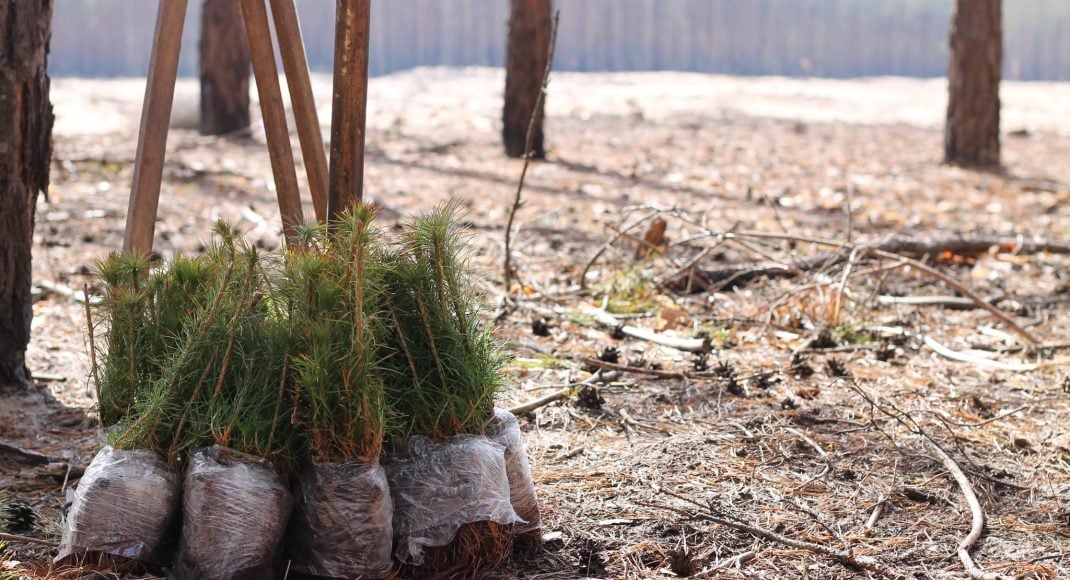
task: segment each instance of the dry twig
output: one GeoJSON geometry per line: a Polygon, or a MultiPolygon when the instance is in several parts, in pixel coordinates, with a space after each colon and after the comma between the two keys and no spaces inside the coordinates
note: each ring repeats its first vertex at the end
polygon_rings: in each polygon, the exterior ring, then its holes
{"type": "Polygon", "coordinates": [[[527,403],[510,408],[508,411],[515,415],[518,415],[530,412],[557,401],[573,396],[581,386],[588,385],[600,382],[608,382],[620,377],[622,373],[616,372],[603,373],[600,369],[583,381],[563,388],[551,394],[527,403]]]}
{"type": "Polygon", "coordinates": [[[600,324],[607,327],[617,329],[623,335],[655,344],[683,351],[702,353],[709,352],[712,348],[711,342],[707,339],[693,339],[663,335],[644,328],[628,325],[620,325],[617,319],[603,309],[597,309],[588,307],[581,310],[583,314],[590,316],[600,324]]]}
{"type": "Polygon", "coordinates": [[[0,533],[0,541],[7,542],[26,543],[50,547],[54,548],[58,546],[55,542],[26,536],[4,533],[0,533]]]}
{"type": "Polygon", "coordinates": [[[548,51],[548,59],[541,86],[529,124],[526,137],[524,161],[516,192],[510,212],[505,234],[503,282],[506,293],[508,295],[514,271],[511,250],[512,233],[516,214],[523,204],[522,194],[525,181],[533,153],[535,127],[538,116],[547,92],[555,55],[560,12],[556,12],[554,17],[548,51]]]}
{"type": "Polygon", "coordinates": [[[885,578],[898,579],[915,578],[911,575],[884,565],[873,557],[855,554],[850,550],[840,550],[810,541],[794,539],[757,525],[749,524],[713,510],[711,506],[703,505],[696,501],[661,488],[660,492],[699,507],[702,511],[696,513],[670,506],[651,504],[649,506],[668,510],[691,517],[699,517],[716,524],[747,533],[760,538],[794,548],[825,556],[851,568],[867,571],[885,578]]]}
{"type": "Polygon", "coordinates": [[[892,405],[896,412],[889,411],[852,380],[849,387],[868,402],[870,406],[891,418],[912,432],[924,438],[936,452],[945,468],[953,477],[964,496],[971,511],[971,530],[960,542],[957,548],[957,554],[967,573],[973,580],[1010,580],[1010,578],[993,572],[987,572],[973,561],[970,552],[982,535],[984,526],[984,511],[968,478],[959,466],[935,439],[922,429],[918,422],[892,405]]]}

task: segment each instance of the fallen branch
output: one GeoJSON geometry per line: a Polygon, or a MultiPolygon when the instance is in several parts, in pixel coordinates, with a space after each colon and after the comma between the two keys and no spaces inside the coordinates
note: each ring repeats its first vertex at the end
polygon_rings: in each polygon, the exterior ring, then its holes
{"type": "Polygon", "coordinates": [[[969,298],[973,303],[998,317],[1019,334],[1034,344],[1041,343],[1036,337],[1022,328],[1003,312],[951,277],[917,260],[926,256],[952,255],[979,256],[993,249],[1021,254],[1042,252],[1058,254],[1070,254],[1070,246],[1041,240],[1028,241],[1023,237],[1014,238],[974,236],[956,236],[921,240],[911,237],[895,236],[876,243],[857,245],[831,240],[758,232],[731,232],[716,234],[709,232],[720,239],[745,238],[773,239],[815,244],[834,247],[836,251],[823,253],[793,261],[789,267],[781,263],[735,264],[712,270],[690,270],[684,280],[683,274],[665,283],[678,291],[689,288],[694,291],[705,291],[718,284],[722,287],[730,285],[737,286],[760,277],[777,278],[794,277],[819,268],[824,268],[847,260],[851,252],[856,250],[882,257],[906,261],[910,265],[941,280],[969,298]]]}
{"type": "Polygon", "coordinates": [[[934,438],[928,434],[912,416],[906,414],[891,402],[889,404],[895,412],[890,411],[855,383],[851,381],[850,388],[861,396],[870,406],[891,418],[912,432],[922,437],[932,446],[946,469],[957,483],[966,500],[971,512],[971,530],[960,542],[957,548],[957,553],[970,578],[977,580],[1010,580],[1010,577],[991,572],[987,572],[973,561],[970,552],[983,533],[984,523],[984,512],[969,480],[960,467],[934,438]]]}
{"type": "Polygon", "coordinates": [[[691,576],[692,579],[702,579],[720,577],[719,571],[727,568],[731,568],[739,566],[756,558],[757,554],[753,551],[747,551],[721,561],[711,567],[691,576]]]}
{"type": "Polygon", "coordinates": [[[948,471],[956,481],[966,500],[971,512],[971,530],[958,545],[957,553],[969,576],[975,580],[1003,580],[1009,578],[993,572],[987,572],[973,561],[970,552],[982,535],[984,524],[984,514],[983,509],[969,480],[955,461],[937,444],[929,438],[930,443],[948,471]]]}
{"type": "Polygon", "coordinates": [[[682,379],[693,378],[687,373],[644,368],[607,362],[599,359],[587,357],[580,357],[578,360],[582,363],[602,369],[626,373],[650,376],[661,378],[674,379],[682,379]]]}
{"type": "Polygon", "coordinates": [[[877,298],[878,303],[884,305],[934,306],[946,307],[956,309],[972,309],[977,307],[975,303],[970,299],[956,296],[892,296],[882,295],[877,298]]]}
{"type": "MultiPolygon", "coordinates": [[[[867,253],[880,257],[897,260],[941,280],[1004,322],[1020,335],[1034,345],[1042,343],[1039,339],[1016,323],[1010,316],[989,303],[970,289],[953,278],[915,258],[950,253],[960,255],[980,255],[994,248],[1020,253],[1039,252],[1070,254],[1070,246],[1045,242],[1026,243],[1023,238],[954,237],[925,242],[913,238],[893,237],[880,242],[864,245],[856,245],[830,240],[760,232],[735,232],[716,234],[722,239],[749,238],[782,240],[835,247],[836,251],[813,256],[794,262],[790,268],[780,264],[766,264],[757,266],[737,265],[725,269],[703,272],[699,281],[706,280],[700,291],[709,289],[712,280],[720,278],[734,284],[761,276],[772,277],[793,277],[805,272],[842,262],[858,251],[863,258],[867,253]]],[[[680,282],[676,281],[672,286],[679,290],[680,282]]],[[[687,284],[694,285],[693,275],[687,284]]]]}
{"type": "Polygon", "coordinates": [[[644,328],[628,325],[621,325],[617,319],[603,309],[588,308],[581,309],[582,314],[590,316],[601,325],[612,329],[616,329],[623,335],[655,344],[688,352],[706,353],[713,349],[710,339],[693,339],[663,335],[644,328]]]}
{"type": "Polygon", "coordinates": [[[978,366],[1013,372],[1027,372],[1038,370],[1042,365],[1030,363],[1019,363],[1005,362],[951,349],[926,334],[910,332],[900,327],[891,327],[877,326],[871,328],[872,331],[886,335],[911,337],[920,341],[939,355],[951,360],[973,364],[978,366]]]}
{"type": "Polygon", "coordinates": [[[885,251],[873,249],[872,253],[881,257],[906,261],[908,265],[920,270],[942,281],[970,299],[980,307],[986,310],[1001,320],[1017,333],[1034,345],[1041,344],[1042,341],[1023,328],[1008,315],[985,300],[972,290],[948,275],[928,265],[914,259],[885,251]]]}
{"type": "Polygon", "coordinates": [[[803,550],[828,557],[848,567],[858,570],[864,570],[886,578],[899,579],[915,578],[913,576],[886,566],[870,556],[858,555],[849,550],[839,550],[813,542],[791,538],[762,527],[733,519],[713,512],[709,506],[705,506],[695,501],[661,488],[660,492],[702,508],[698,513],[669,506],[648,504],[652,507],[664,509],[691,517],[697,516],[713,523],[750,534],[754,536],[790,547],[803,550]]]}
{"type": "Polygon", "coordinates": [[[4,533],[0,533],[0,541],[7,542],[25,543],[53,547],[58,547],[57,543],[51,541],[13,534],[4,533]]]}
{"type": "Polygon", "coordinates": [[[887,501],[887,497],[882,494],[879,498],[863,528],[862,535],[867,536],[870,534],[883,513],[884,506],[887,501]]]}
{"type": "Polygon", "coordinates": [[[614,380],[620,377],[622,373],[616,372],[603,373],[600,369],[582,382],[566,386],[560,390],[543,397],[527,403],[510,408],[508,411],[514,415],[519,415],[531,412],[542,407],[563,399],[573,396],[579,389],[579,387],[600,382],[606,382],[614,380]]]}

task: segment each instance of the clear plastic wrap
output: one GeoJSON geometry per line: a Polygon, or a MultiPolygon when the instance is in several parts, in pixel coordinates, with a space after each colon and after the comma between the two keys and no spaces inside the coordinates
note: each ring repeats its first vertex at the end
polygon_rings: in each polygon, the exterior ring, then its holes
{"type": "Polygon", "coordinates": [[[124,451],[105,446],[97,453],[78,484],[73,503],[67,518],[56,562],[87,551],[151,562],[159,562],[161,548],[178,514],[180,491],[179,477],[158,454],[145,450],[124,451]]]}
{"type": "Polygon", "coordinates": [[[287,535],[287,552],[292,559],[294,571],[310,575],[335,578],[375,578],[388,576],[393,568],[391,553],[393,534],[392,528],[393,506],[385,470],[379,465],[356,462],[340,463],[313,463],[305,470],[296,487],[297,503],[287,535]]]}
{"type": "Polygon", "coordinates": [[[218,445],[195,452],[186,470],[183,495],[183,522],[179,554],[175,571],[175,578],[197,580],[245,578],[269,578],[273,576],[274,557],[284,532],[293,507],[293,498],[272,466],[259,458],[239,453],[218,445]]]}
{"type": "Polygon", "coordinates": [[[490,440],[505,447],[506,470],[510,488],[510,501],[518,516],[524,521],[516,524],[513,529],[515,534],[523,534],[536,531],[541,528],[541,518],[533,479],[526,450],[517,418],[507,410],[496,409],[489,435],[490,440]]]}
{"type": "Polygon", "coordinates": [[[384,465],[390,482],[394,506],[395,555],[404,564],[422,565],[425,548],[445,546],[451,542],[462,525],[489,520],[507,526],[520,521],[510,502],[510,490],[505,463],[505,447],[484,437],[472,436],[459,436],[440,444],[418,435],[410,440],[408,454],[384,465]]]}

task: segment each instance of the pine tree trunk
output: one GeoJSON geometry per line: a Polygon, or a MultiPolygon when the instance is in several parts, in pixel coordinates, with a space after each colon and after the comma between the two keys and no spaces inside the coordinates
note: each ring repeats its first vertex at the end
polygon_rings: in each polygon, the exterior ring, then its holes
{"type": "Polygon", "coordinates": [[[53,0],[19,0],[0,2],[0,140],[0,393],[29,386],[30,378],[25,365],[25,350],[29,341],[32,316],[31,281],[31,256],[36,200],[39,192],[47,192],[51,154],[52,108],[49,100],[50,82],[46,73],[53,0]]]}
{"type": "Polygon", "coordinates": [[[1000,165],[1000,105],[999,90],[1002,72],[1003,42],[1001,0],[957,0],[953,17],[950,41],[949,98],[945,136],[945,162],[962,166],[995,167],[1000,165]]]}
{"type": "Polygon", "coordinates": [[[202,11],[202,22],[200,48],[201,99],[201,117],[200,130],[203,135],[223,135],[250,127],[250,79],[251,69],[249,48],[243,26],[243,20],[238,0],[204,0],[202,11]]]}
{"type": "MultiPolygon", "coordinates": [[[[506,152],[510,157],[524,157],[527,133],[537,102],[547,64],[548,50],[552,29],[553,0],[511,0],[511,11],[506,62],[506,80],[503,135],[506,152]]],[[[543,125],[544,107],[540,107],[536,118],[532,151],[535,158],[545,158],[543,125]]]]}

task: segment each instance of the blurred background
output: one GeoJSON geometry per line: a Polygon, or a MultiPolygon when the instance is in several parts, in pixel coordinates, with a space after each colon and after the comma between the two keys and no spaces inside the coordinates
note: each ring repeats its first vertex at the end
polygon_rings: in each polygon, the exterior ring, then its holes
{"type": "MultiPolygon", "coordinates": [[[[676,70],[736,75],[772,75],[841,78],[877,76],[943,77],[947,72],[950,0],[559,0],[561,27],[556,68],[567,72],[676,70]]],[[[503,66],[509,3],[505,0],[387,0],[373,6],[371,72],[375,76],[420,66],[503,66]]],[[[50,73],[54,76],[108,77],[143,76],[147,69],[156,3],[143,0],[56,0],[50,73]]],[[[1070,80],[1070,46],[1064,34],[1070,27],[1070,3],[1065,0],[1018,0],[1004,3],[1005,50],[1004,73],[1007,80],[1070,80]]],[[[323,0],[297,0],[312,70],[326,72],[332,68],[334,2],[323,0]]],[[[190,2],[180,74],[196,77],[200,2],[190,2]]]]}

